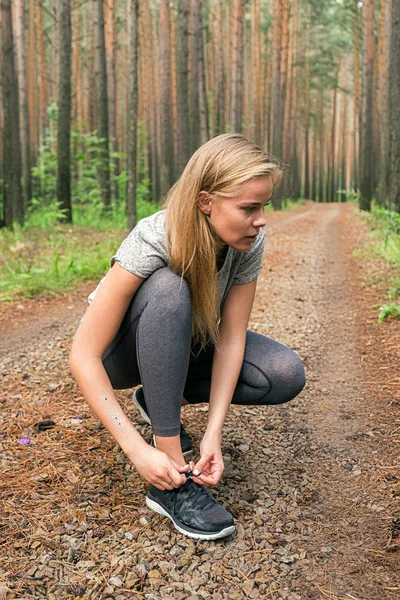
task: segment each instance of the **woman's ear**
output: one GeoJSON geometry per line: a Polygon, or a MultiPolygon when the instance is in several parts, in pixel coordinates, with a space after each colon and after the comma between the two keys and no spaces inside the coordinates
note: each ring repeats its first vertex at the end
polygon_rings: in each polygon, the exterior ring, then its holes
{"type": "Polygon", "coordinates": [[[200,210],[203,214],[210,215],[211,211],[212,199],[210,194],[204,191],[201,191],[199,195],[198,201],[198,205],[200,210]]]}

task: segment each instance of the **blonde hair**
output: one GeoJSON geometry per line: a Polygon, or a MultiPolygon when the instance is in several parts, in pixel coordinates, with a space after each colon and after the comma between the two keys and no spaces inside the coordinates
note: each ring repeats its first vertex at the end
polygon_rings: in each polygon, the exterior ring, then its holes
{"type": "Polygon", "coordinates": [[[282,180],[282,171],[269,155],[242,135],[233,133],[220,135],[205,143],[193,154],[180,177],[167,194],[164,204],[166,211],[166,243],[170,268],[186,280],[191,291],[192,307],[192,329],[194,340],[204,347],[209,340],[217,344],[218,339],[219,309],[217,298],[217,272],[216,259],[219,246],[218,240],[208,216],[199,210],[199,197],[201,190],[215,196],[228,196],[233,194],[242,183],[261,176],[271,176],[274,190],[282,180]]]}

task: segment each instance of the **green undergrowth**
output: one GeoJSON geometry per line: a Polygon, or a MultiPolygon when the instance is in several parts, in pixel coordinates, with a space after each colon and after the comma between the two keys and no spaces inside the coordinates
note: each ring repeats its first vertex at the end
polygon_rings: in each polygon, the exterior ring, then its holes
{"type": "Polygon", "coordinates": [[[378,320],[378,324],[389,318],[400,318],[400,214],[383,208],[373,204],[372,208],[370,213],[363,212],[362,214],[369,226],[371,243],[368,248],[370,255],[382,258],[388,263],[394,266],[397,274],[391,280],[387,295],[387,299],[373,309],[379,311],[378,320]]]}
{"type": "MultiPolygon", "coordinates": [[[[30,213],[24,225],[14,224],[13,229],[0,229],[0,301],[8,301],[18,296],[32,297],[43,292],[54,294],[74,289],[84,281],[100,279],[108,269],[110,258],[115,252],[126,234],[126,214],[120,206],[114,206],[108,216],[104,215],[98,206],[88,206],[74,211],[74,218],[76,222],[72,225],[58,222],[56,218],[61,216],[56,204],[45,206],[36,206],[30,213]]],[[[160,209],[157,204],[140,200],[138,204],[138,220],[160,209]]]]}

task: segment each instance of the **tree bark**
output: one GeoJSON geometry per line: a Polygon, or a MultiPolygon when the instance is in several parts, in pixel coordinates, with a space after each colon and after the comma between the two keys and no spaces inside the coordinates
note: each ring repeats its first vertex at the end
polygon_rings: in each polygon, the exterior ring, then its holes
{"type": "Polygon", "coordinates": [[[373,136],[373,104],[374,90],[373,86],[374,48],[374,0],[364,0],[363,9],[363,88],[362,107],[361,146],[360,161],[361,165],[360,200],[360,209],[370,211],[373,194],[374,180],[374,159],[373,136]]]}
{"type": "Polygon", "coordinates": [[[160,7],[160,59],[161,65],[160,82],[161,88],[160,92],[161,96],[160,108],[161,112],[161,142],[160,165],[160,193],[161,197],[165,196],[171,185],[172,181],[173,165],[172,161],[173,153],[173,144],[171,138],[171,125],[172,121],[171,100],[171,58],[170,35],[170,25],[169,0],[161,0],[160,7]]]}
{"type": "Polygon", "coordinates": [[[109,139],[108,116],[107,87],[106,59],[105,50],[104,21],[103,0],[94,0],[94,18],[95,52],[96,107],[97,127],[98,136],[100,139],[99,147],[101,154],[97,171],[98,173],[98,179],[101,191],[101,199],[105,210],[108,210],[111,200],[110,180],[109,157],[109,139]]]}
{"type": "Polygon", "coordinates": [[[24,13],[22,0],[15,0],[15,28],[16,34],[15,39],[17,55],[19,94],[20,127],[22,159],[22,169],[23,191],[25,209],[29,204],[32,197],[31,157],[30,136],[30,127],[28,106],[27,93],[27,77],[25,37],[24,20],[24,13]]]}
{"type": "Polygon", "coordinates": [[[243,53],[242,49],[243,39],[243,25],[245,9],[245,4],[244,0],[234,0],[233,25],[232,69],[231,92],[231,131],[240,133],[242,129],[243,87],[243,53]]]}
{"type": "Polygon", "coordinates": [[[4,119],[3,134],[3,192],[4,214],[4,224],[9,227],[15,220],[23,224],[24,214],[21,184],[21,176],[22,172],[19,123],[18,82],[15,64],[11,4],[11,0],[0,0],[0,27],[2,43],[2,88],[4,119]]]}
{"type": "Polygon", "coordinates": [[[177,69],[177,94],[178,134],[178,158],[177,163],[178,171],[178,175],[180,175],[189,159],[190,155],[189,144],[189,130],[188,91],[188,28],[189,0],[177,0],[178,13],[176,27],[176,47],[177,69]]]}
{"type": "Polygon", "coordinates": [[[128,32],[129,54],[129,126],[127,164],[128,181],[127,182],[127,204],[128,226],[130,230],[135,226],[137,217],[136,204],[137,162],[137,131],[138,109],[138,53],[139,31],[138,25],[139,19],[139,4],[138,0],[128,0],[128,32]]]}
{"type": "Polygon", "coordinates": [[[70,131],[71,109],[71,9],[70,0],[60,0],[59,9],[59,58],[60,62],[59,75],[59,104],[57,166],[57,198],[61,208],[65,210],[65,217],[67,222],[72,222],[71,186],[70,161],[70,131]]]}
{"type": "Polygon", "coordinates": [[[392,9],[392,27],[390,47],[390,75],[389,79],[390,83],[390,116],[389,120],[390,126],[390,168],[389,191],[389,207],[400,214],[400,0],[393,0],[392,9]]]}
{"type": "MultiPolygon", "coordinates": [[[[106,0],[104,5],[105,27],[106,62],[107,76],[108,112],[110,148],[114,154],[118,153],[117,126],[116,128],[117,116],[117,91],[116,68],[116,52],[115,29],[115,0],[106,0]]],[[[119,159],[113,155],[110,160],[110,165],[112,165],[112,196],[118,198],[118,188],[115,177],[119,175],[119,159]]]]}
{"type": "Polygon", "coordinates": [[[224,64],[223,41],[222,16],[222,4],[221,0],[217,0],[215,30],[215,35],[216,71],[216,100],[215,104],[216,110],[216,123],[215,130],[216,134],[222,134],[225,130],[225,71],[224,64]]]}

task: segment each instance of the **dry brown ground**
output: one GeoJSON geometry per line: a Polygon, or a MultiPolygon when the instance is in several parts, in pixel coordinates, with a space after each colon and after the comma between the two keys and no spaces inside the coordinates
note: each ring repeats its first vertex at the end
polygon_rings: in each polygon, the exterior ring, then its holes
{"type": "MultiPolygon", "coordinates": [[[[318,205],[310,203],[290,213],[270,215],[268,242],[251,327],[294,348],[305,362],[308,384],[300,396],[289,404],[278,408],[232,408],[227,419],[223,441],[226,472],[215,494],[235,515],[238,533],[226,540],[205,544],[184,538],[144,506],[145,483],[87,408],[69,374],[67,364],[69,345],[92,284],[85,285],[76,293],[53,298],[18,301],[2,305],[0,363],[2,376],[0,438],[1,532],[0,598],[93,598],[97,599],[160,598],[229,598],[395,600],[400,598],[399,553],[400,534],[399,485],[399,337],[400,321],[393,320],[377,327],[372,307],[384,298],[390,270],[377,260],[351,257],[354,248],[363,248],[368,241],[366,227],[352,205],[318,205]],[[57,423],[51,430],[38,432],[33,425],[48,418],[57,423]],[[30,438],[30,445],[19,444],[21,437],[30,438]]],[[[183,417],[198,446],[206,420],[206,407],[185,407],[183,417]]],[[[130,405],[130,392],[118,396],[148,441],[152,436],[130,405]]]]}

